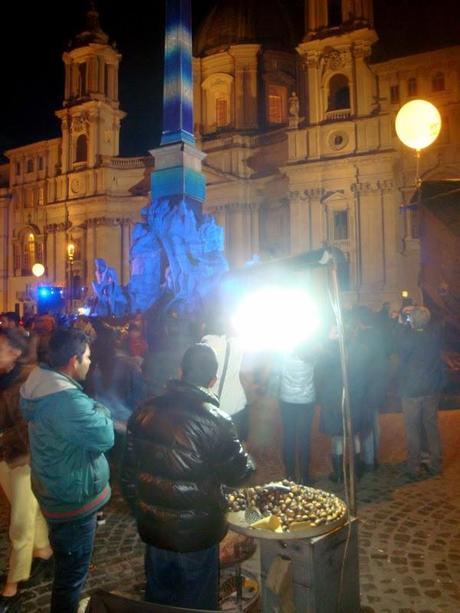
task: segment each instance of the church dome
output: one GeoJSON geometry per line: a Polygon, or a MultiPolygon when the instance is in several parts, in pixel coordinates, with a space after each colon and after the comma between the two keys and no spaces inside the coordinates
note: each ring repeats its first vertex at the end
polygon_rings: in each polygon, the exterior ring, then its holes
{"type": "Polygon", "coordinates": [[[287,11],[281,4],[280,0],[227,0],[218,0],[202,24],[195,39],[194,52],[195,56],[208,55],[230,45],[256,43],[261,44],[268,49],[292,50],[296,43],[293,25],[287,11]]]}

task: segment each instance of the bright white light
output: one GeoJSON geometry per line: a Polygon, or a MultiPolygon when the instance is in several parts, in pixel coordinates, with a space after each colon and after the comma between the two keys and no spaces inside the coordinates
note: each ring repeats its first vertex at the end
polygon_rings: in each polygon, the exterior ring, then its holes
{"type": "Polygon", "coordinates": [[[406,103],[399,111],[396,117],[395,124],[395,128],[399,139],[407,146],[416,150],[421,150],[427,147],[433,143],[439,135],[441,128],[441,117],[436,107],[428,101],[417,99],[406,103]]]}
{"type": "Polygon", "coordinates": [[[233,319],[233,324],[242,344],[246,349],[255,350],[272,350],[289,351],[301,342],[311,337],[318,328],[320,321],[316,306],[308,294],[304,291],[290,288],[268,287],[254,292],[245,297],[239,305],[233,319]]]}
{"type": "Polygon", "coordinates": [[[82,316],[89,316],[90,312],[90,307],[79,307],[77,310],[78,314],[82,316]]]}
{"type": "Polygon", "coordinates": [[[40,263],[35,263],[32,267],[32,272],[35,277],[40,277],[44,274],[45,270],[45,267],[40,263]]]}

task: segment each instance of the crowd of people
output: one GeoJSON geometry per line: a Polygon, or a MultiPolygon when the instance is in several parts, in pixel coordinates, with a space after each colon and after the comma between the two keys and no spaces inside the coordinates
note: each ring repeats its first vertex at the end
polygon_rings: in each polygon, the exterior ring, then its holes
{"type": "MultiPolygon", "coordinates": [[[[4,313],[0,320],[0,485],[11,507],[9,533],[11,552],[0,598],[0,611],[11,611],[21,602],[21,589],[53,576],[51,612],[76,612],[90,564],[98,521],[115,483],[135,515],[140,536],[145,544],[146,600],[160,604],[214,610],[218,608],[218,546],[227,531],[222,485],[240,486],[256,469],[243,444],[249,436],[253,402],[268,394],[278,398],[283,431],[283,460],[287,477],[301,483],[312,484],[310,442],[314,412],[320,406],[320,430],[331,437],[331,480],[342,479],[343,439],[343,383],[337,326],[331,325],[323,338],[300,345],[281,355],[249,355],[222,319],[214,315],[201,325],[188,326],[173,316],[164,327],[162,339],[147,329],[141,314],[119,325],[93,317],[60,322],[50,315],[38,315],[24,326],[15,313],[4,313]],[[153,348],[148,337],[159,341],[153,348]]],[[[410,479],[442,471],[442,454],[437,419],[438,398],[443,385],[440,327],[432,322],[426,307],[409,306],[392,318],[384,308],[378,314],[365,307],[357,307],[345,315],[344,342],[347,354],[348,380],[357,476],[379,465],[379,412],[385,407],[388,391],[397,376],[407,436],[407,469],[410,479]]]]}

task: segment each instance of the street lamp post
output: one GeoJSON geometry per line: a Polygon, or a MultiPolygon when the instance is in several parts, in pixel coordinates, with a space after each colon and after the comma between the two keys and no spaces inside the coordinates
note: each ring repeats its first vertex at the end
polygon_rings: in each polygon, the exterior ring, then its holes
{"type": "Polygon", "coordinates": [[[75,245],[71,239],[67,246],[67,258],[69,266],[69,272],[68,277],[69,277],[67,285],[67,290],[69,299],[70,313],[73,309],[73,293],[74,289],[73,284],[73,264],[75,257],[75,245]]]}
{"type": "MultiPolygon", "coordinates": [[[[422,182],[420,175],[420,165],[421,151],[430,146],[438,137],[441,129],[442,123],[440,114],[437,108],[431,103],[425,100],[417,99],[409,102],[402,106],[397,114],[395,122],[395,128],[397,136],[402,143],[411,149],[415,151],[416,161],[415,186],[415,202],[412,200],[409,208],[414,208],[418,209],[420,202],[420,189],[422,182]]],[[[402,209],[407,208],[404,204],[402,209]]],[[[406,301],[408,298],[403,296],[406,301]]],[[[423,302],[423,294],[421,297],[423,302]]]]}
{"type": "MultiPolygon", "coordinates": [[[[32,266],[32,273],[36,278],[37,280],[43,276],[45,272],[45,268],[43,264],[42,264],[38,262],[32,266]]],[[[38,301],[36,298],[36,308],[38,312],[38,301]]],[[[35,292],[36,294],[38,290],[36,287],[35,292]]]]}

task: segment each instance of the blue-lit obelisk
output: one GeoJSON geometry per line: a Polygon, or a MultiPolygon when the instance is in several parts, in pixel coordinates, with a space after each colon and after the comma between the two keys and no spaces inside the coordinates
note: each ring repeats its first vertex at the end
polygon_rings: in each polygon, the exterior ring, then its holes
{"type": "Polygon", "coordinates": [[[196,148],[193,133],[193,94],[192,69],[191,0],[166,0],[166,14],[163,97],[163,127],[160,147],[150,152],[155,158],[155,171],[152,176],[152,194],[155,199],[166,197],[179,198],[201,202],[205,199],[205,180],[200,168],[204,154],[196,148]]]}
{"type": "Polygon", "coordinates": [[[165,313],[175,312],[187,316],[202,311],[208,306],[223,274],[229,269],[224,253],[224,231],[211,216],[203,214],[202,207],[206,192],[205,178],[202,172],[202,161],[205,156],[195,145],[193,130],[192,40],[191,29],[191,0],[166,0],[165,58],[163,128],[160,146],[150,152],[155,159],[155,167],[151,181],[152,203],[142,211],[143,221],[136,224],[132,234],[131,261],[131,276],[129,289],[131,311],[143,311],[160,302],[165,313]]]}

